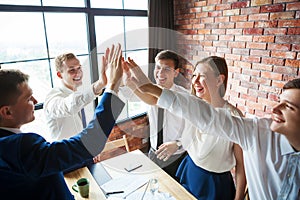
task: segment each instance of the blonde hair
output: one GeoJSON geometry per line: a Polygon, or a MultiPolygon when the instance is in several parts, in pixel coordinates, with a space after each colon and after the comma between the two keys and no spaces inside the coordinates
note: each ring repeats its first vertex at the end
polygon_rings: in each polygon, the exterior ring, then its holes
{"type": "Polygon", "coordinates": [[[65,53],[63,54],[62,54],[56,57],[55,62],[56,71],[62,72],[63,70],[63,62],[64,62],[70,59],[76,58],[76,56],[72,53],[65,53]]]}

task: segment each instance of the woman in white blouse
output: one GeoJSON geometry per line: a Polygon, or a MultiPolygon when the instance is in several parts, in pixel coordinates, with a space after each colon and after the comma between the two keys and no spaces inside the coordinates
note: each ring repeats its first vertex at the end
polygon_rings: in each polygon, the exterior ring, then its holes
{"type": "MultiPolygon", "coordinates": [[[[229,141],[216,136],[209,135],[201,133],[199,129],[190,124],[184,132],[182,136],[182,146],[187,150],[188,154],[179,167],[176,176],[178,176],[182,185],[198,199],[205,200],[211,199],[238,200],[243,199],[246,185],[246,181],[244,169],[242,151],[240,146],[229,141]],[[236,188],[230,170],[235,167],[236,174],[235,178],[236,188]]],[[[206,101],[216,108],[222,108],[226,109],[234,115],[238,115],[242,116],[242,114],[237,108],[230,104],[223,98],[225,94],[228,76],[228,69],[225,59],[217,56],[210,56],[202,60],[197,63],[193,74],[192,83],[192,94],[206,101]]]]}

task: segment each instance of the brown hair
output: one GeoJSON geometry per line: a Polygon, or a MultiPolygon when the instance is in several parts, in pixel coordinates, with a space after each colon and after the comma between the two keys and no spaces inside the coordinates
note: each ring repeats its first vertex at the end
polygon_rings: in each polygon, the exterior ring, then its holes
{"type": "Polygon", "coordinates": [[[0,107],[7,105],[14,105],[16,102],[21,92],[18,87],[21,83],[28,82],[29,76],[30,75],[25,74],[19,70],[9,69],[0,69],[0,107]]]}
{"type": "MultiPolygon", "coordinates": [[[[226,92],[228,77],[228,67],[225,59],[217,56],[209,56],[197,62],[195,66],[194,70],[196,69],[197,65],[202,64],[206,64],[211,67],[217,76],[223,74],[225,77],[223,84],[219,89],[220,96],[223,98],[226,92]]],[[[192,86],[192,94],[195,94],[194,88],[192,86]]]]}
{"type": "Polygon", "coordinates": [[[283,87],[283,89],[300,89],[300,78],[296,78],[296,79],[291,80],[286,83],[283,87]]]}
{"type": "Polygon", "coordinates": [[[159,60],[164,60],[169,59],[174,61],[175,69],[174,67],[175,71],[178,67],[179,69],[179,58],[178,54],[177,54],[174,52],[170,50],[164,50],[160,52],[156,55],[155,60],[156,63],[159,60]]]}
{"type": "Polygon", "coordinates": [[[63,70],[63,62],[65,62],[67,60],[72,59],[77,57],[72,53],[65,53],[63,54],[62,54],[56,57],[55,62],[56,71],[62,72],[63,70]]]}

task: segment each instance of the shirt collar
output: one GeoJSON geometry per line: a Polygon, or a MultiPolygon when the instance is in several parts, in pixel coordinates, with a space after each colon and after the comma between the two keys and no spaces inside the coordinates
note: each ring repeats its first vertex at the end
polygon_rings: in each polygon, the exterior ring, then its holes
{"type": "Polygon", "coordinates": [[[282,135],[282,137],[280,137],[280,143],[281,155],[285,155],[293,153],[295,153],[295,151],[290,144],[285,136],[282,135]]]}
{"type": "Polygon", "coordinates": [[[0,127],[0,129],[3,129],[17,134],[18,133],[22,133],[22,131],[20,129],[16,128],[0,127]]]}

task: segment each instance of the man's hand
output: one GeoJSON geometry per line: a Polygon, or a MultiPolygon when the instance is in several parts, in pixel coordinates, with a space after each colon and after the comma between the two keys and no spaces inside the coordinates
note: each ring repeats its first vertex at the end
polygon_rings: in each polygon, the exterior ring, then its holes
{"type": "Polygon", "coordinates": [[[166,142],[159,146],[157,151],[154,153],[156,154],[158,159],[165,161],[167,161],[178,149],[178,147],[176,141],[172,141],[170,142],[166,142]]]}
{"type": "Polygon", "coordinates": [[[127,61],[122,62],[125,73],[125,83],[131,90],[135,91],[137,89],[141,91],[139,92],[147,92],[145,86],[148,84],[152,84],[148,77],[144,74],[140,67],[129,57],[127,61]]]}
{"type": "Polygon", "coordinates": [[[117,93],[121,82],[122,82],[123,69],[122,66],[122,55],[121,46],[119,43],[115,49],[115,46],[113,44],[110,50],[109,48],[109,50],[107,62],[107,88],[108,88],[115,91],[117,93]]]}

